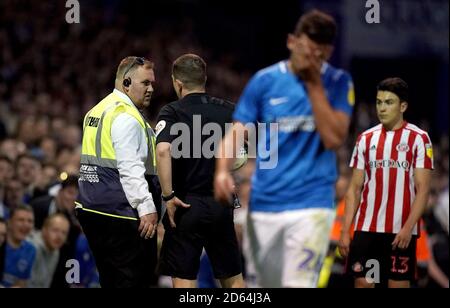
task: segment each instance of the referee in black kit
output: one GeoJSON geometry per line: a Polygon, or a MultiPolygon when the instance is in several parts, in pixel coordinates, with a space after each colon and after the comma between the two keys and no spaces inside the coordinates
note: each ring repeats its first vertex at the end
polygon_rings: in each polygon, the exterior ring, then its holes
{"type": "Polygon", "coordinates": [[[222,287],[229,288],[244,288],[240,255],[233,220],[233,209],[221,205],[214,200],[213,179],[215,168],[215,158],[205,154],[204,147],[214,153],[210,146],[203,147],[204,142],[212,136],[202,134],[203,128],[210,133],[209,128],[213,127],[220,128],[221,134],[216,137],[221,139],[225,133],[225,123],[231,123],[234,106],[231,102],[209,96],[205,93],[206,75],[206,64],[202,58],[193,54],[185,54],[174,61],[172,71],[173,86],[179,99],[161,108],[156,128],[157,140],[157,168],[167,212],[163,219],[165,230],[159,264],[159,274],[171,276],[174,288],[195,287],[202,250],[205,249],[211,261],[215,278],[220,280],[222,287]]]}

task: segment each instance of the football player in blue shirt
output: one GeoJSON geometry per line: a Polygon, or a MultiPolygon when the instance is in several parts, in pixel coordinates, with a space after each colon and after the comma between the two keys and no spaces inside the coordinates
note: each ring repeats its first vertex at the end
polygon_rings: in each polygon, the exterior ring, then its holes
{"type": "MultiPolygon", "coordinates": [[[[266,159],[261,155],[260,146],[272,145],[273,134],[259,134],[256,168],[253,176],[247,237],[243,244],[247,263],[247,282],[249,286],[272,287],[316,287],[319,273],[329,242],[329,233],[334,215],[335,184],[337,177],[336,149],[343,144],[347,136],[354,100],[353,83],[350,74],[327,63],[331,56],[336,32],[336,24],[333,17],[315,9],[301,17],[293,34],[289,34],[287,44],[290,54],[289,59],[275,64],[256,73],[248,83],[239,101],[233,116],[235,123],[223,140],[219,150],[222,155],[230,148],[234,148],[233,135],[245,134],[249,124],[277,124],[276,134],[278,144],[269,154],[278,155],[278,161],[267,168],[266,159]]],[[[229,171],[234,161],[225,157],[217,160],[215,179],[215,197],[223,202],[229,201],[234,188],[234,183],[229,171]]]]}

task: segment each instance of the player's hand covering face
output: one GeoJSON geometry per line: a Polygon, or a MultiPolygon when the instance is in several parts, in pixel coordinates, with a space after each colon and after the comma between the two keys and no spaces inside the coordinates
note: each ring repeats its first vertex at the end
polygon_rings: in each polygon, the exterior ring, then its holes
{"type": "Polygon", "coordinates": [[[294,73],[300,77],[304,82],[320,82],[320,77],[321,67],[323,63],[327,58],[326,46],[318,44],[311,40],[306,35],[296,36],[290,35],[288,46],[291,52],[290,63],[291,61],[291,67],[294,73]]]}

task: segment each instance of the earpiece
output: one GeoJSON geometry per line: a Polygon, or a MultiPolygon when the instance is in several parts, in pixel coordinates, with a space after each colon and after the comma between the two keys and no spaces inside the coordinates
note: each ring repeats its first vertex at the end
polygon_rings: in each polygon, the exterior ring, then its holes
{"type": "Polygon", "coordinates": [[[123,86],[125,87],[129,87],[131,84],[131,78],[127,77],[129,78],[127,78],[123,80],[123,86]]]}
{"type": "MultiPolygon", "coordinates": [[[[135,57],[133,61],[130,66],[126,69],[123,75],[124,78],[130,70],[136,65],[144,65],[146,60],[145,58],[141,57],[135,57]]],[[[123,79],[123,86],[125,87],[129,87],[131,84],[131,78],[129,77],[123,79]]]]}

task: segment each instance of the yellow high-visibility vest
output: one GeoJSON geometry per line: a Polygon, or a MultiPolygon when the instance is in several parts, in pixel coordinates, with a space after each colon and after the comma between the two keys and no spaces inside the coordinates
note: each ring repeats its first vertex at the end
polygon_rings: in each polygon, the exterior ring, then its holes
{"type": "Polygon", "coordinates": [[[137,211],[130,206],[127,200],[121,184],[117,165],[116,154],[112,143],[111,132],[111,128],[115,119],[119,114],[126,113],[134,117],[145,131],[146,139],[148,146],[148,152],[146,164],[146,175],[156,175],[156,161],[155,148],[156,138],[153,130],[136,107],[130,105],[121,97],[113,92],[106,97],[86,114],[83,124],[83,135],[80,172],[79,185],[80,192],[76,205],[84,210],[119,218],[134,219],[138,218],[137,211]]]}

